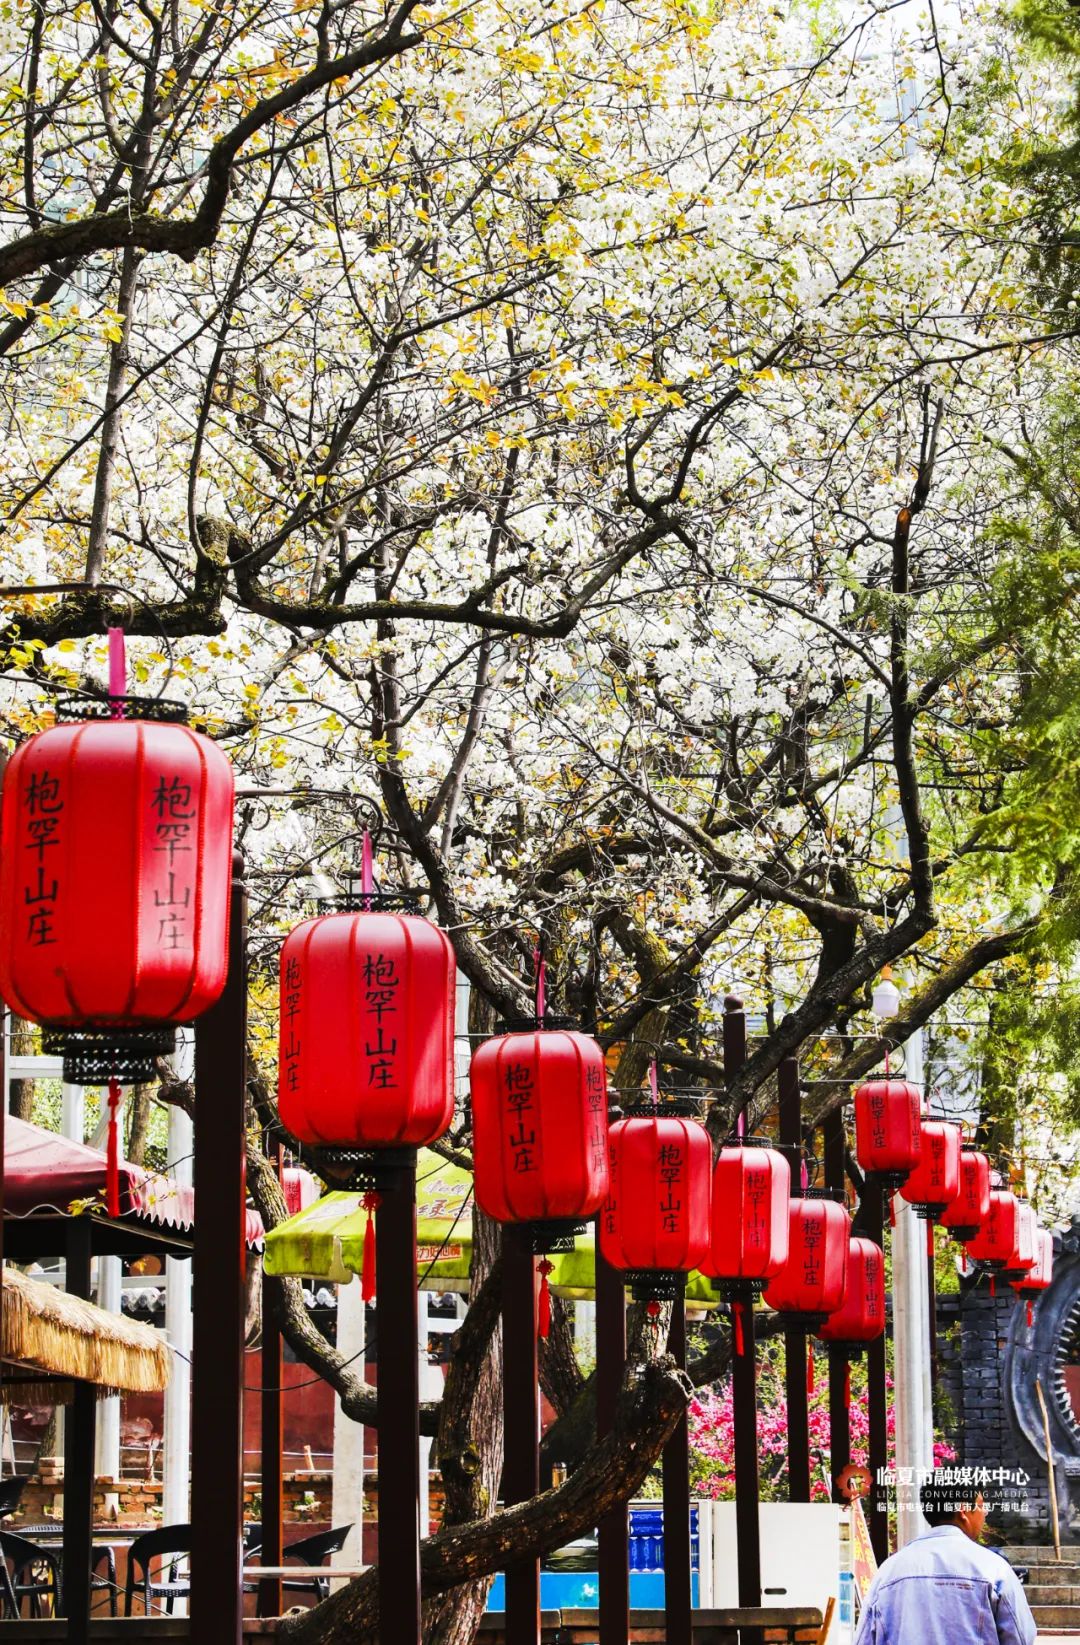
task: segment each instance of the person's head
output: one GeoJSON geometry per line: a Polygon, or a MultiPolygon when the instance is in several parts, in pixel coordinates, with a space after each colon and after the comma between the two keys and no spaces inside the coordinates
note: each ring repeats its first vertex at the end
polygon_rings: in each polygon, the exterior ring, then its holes
{"type": "Polygon", "coordinates": [[[981,1537],[988,1510],[981,1492],[977,1487],[940,1479],[932,1475],[920,1488],[920,1507],[924,1517],[931,1527],[953,1525],[961,1529],[972,1540],[977,1542],[981,1537]]]}

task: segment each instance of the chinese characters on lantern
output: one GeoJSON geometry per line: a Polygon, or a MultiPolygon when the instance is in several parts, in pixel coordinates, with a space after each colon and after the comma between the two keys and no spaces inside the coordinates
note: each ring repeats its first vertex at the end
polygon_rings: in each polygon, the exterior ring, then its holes
{"type": "Polygon", "coordinates": [[[282,1018],[280,1030],[280,1063],[285,1085],[290,1092],[299,1091],[301,1040],[297,1032],[297,1020],[301,1012],[302,986],[302,970],[299,958],[292,954],[286,961],[283,974],[282,1007],[282,1018]]]}
{"type": "Polygon", "coordinates": [[[395,1089],[398,1083],[395,1059],[399,1047],[393,1019],[398,1015],[399,973],[395,959],[381,952],[367,955],[362,968],[364,1010],[370,1022],[363,1047],[368,1060],[368,1088],[378,1090],[395,1089]]]}
{"type": "Polygon", "coordinates": [[[661,1229],[666,1233],[675,1233],[679,1227],[679,1213],[682,1207],[681,1196],[677,1196],[675,1190],[681,1185],[683,1178],[683,1149],[676,1144],[664,1143],[658,1151],[658,1172],[665,1191],[665,1196],[657,1203],[661,1229]]]}
{"type": "Polygon", "coordinates": [[[511,1150],[512,1167],[515,1173],[533,1172],[536,1168],[534,1153],[537,1132],[527,1126],[526,1116],[534,1112],[535,1085],[533,1066],[523,1061],[508,1061],[505,1071],[507,1113],[512,1125],[516,1122],[516,1129],[508,1129],[507,1141],[511,1150]]]}
{"type": "Polygon", "coordinates": [[[24,905],[27,912],[27,941],[33,946],[42,946],[57,942],[54,924],[59,887],[59,881],[52,872],[47,852],[60,843],[60,826],[64,803],[60,793],[59,780],[44,769],[40,772],[31,771],[24,795],[24,805],[27,812],[27,839],[25,849],[32,855],[27,880],[23,888],[24,905]]]}
{"type": "Polygon", "coordinates": [[[153,852],[162,859],[163,880],[153,886],[153,905],[158,911],[157,941],[165,951],[189,950],[192,946],[191,915],[192,889],[187,864],[179,859],[190,856],[193,850],[190,839],[196,814],[191,786],[177,775],[169,777],[161,775],[151,798],[154,840],[153,852]]]}

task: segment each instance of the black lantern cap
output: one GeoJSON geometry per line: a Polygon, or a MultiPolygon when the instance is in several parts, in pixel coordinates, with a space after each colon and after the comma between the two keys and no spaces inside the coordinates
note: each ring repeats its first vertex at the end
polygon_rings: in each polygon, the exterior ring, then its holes
{"type": "Polygon", "coordinates": [[[63,1079],[70,1084],[96,1086],[104,1085],[115,1079],[122,1085],[145,1084],[157,1079],[156,1059],[173,1054],[175,1047],[175,1027],[169,1023],[146,1028],[84,1027],[77,1029],[45,1029],[42,1036],[43,1050],[46,1055],[60,1055],[63,1061],[63,1079]]]}

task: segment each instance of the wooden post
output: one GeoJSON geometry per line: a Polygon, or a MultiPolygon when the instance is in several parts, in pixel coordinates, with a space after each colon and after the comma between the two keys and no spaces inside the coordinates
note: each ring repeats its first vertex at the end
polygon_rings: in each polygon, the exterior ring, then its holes
{"type": "MultiPolygon", "coordinates": [[[[70,1645],[87,1645],[90,1623],[96,1389],[91,1383],[75,1382],[72,1405],[67,1410],[64,1433],[63,1614],[67,1620],[66,1638],[70,1645]]],[[[88,1301],[91,1293],[91,1226],[89,1217],[72,1217],[66,1236],[66,1289],[72,1295],[88,1301]]]]}
{"type": "MultiPolygon", "coordinates": [[[[282,1339],[271,1304],[270,1294],[271,1280],[264,1270],[262,1282],[262,1320],[260,1453],[261,1513],[262,1530],[259,1563],[271,1567],[282,1565],[282,1511],[283,1507],[282,1460],[284,1442],[282,1381],[283,1375],[282,1339]]],[[[260,1616],[276,1617],[282,1614],[283,1589],[281,1577],[268,1577],[260,1581],[257,1611],[260,1616]]],[[[275,1150],[279,1182],[282,1168],[282,1149],[278,1144],[275,1150]]]]}
{"type": "MultiPolygon", "coordinates": [[[[668,1645],[692,1645],[692,1582],[689,1492],[690,1486],[688,1425],[685,1413],[679,1420],[662,1453],[665,1599],[665,1638],[668,1645]]],[[[680,1295],[672,1304],[668,1349],[680,1369],[686,1367],[685,1299],[680,1295]]]]}
{"type": "MultiPolygon", "coordinates": [[[[623,1276],[606,1262],[599,1250],[599,1235],[597,1230],[596,1253],[596,1353],[597,1435],[599,1439],[611,1431],[617,1399],[624,1372],[626,1355],[626,1315],[623,1276]]],[[[629,1576],[628,1511],[625,1502],[604,1514],[598,1526],[599,1603],[599,1645],[629,1645],[629,1576]]]]}
{"type": "Polygon", "coordinates": [[[376,1216],[377,1255],[376,1325],[379,1372],[378,1389],[379,1498],[378,1527],[379,1638],[397,1645],[421,1645],[419,1486],[419,1387],[416,1237],[416,1150],[402,1150],[382,1155],[376,1216]]]}
{"type": "Polygon", "coordinates": [[[246,910],[242,856],[234,852],[228,975],[222,996],[195,1024],[195,1058],[193,1328],[191,1638],[223,1645],[242,1645],[242,1594],[243,1414],[246,1236],[246,910]]]}
{"type": "MultiPolygon", "coordinates": [[[[761,1575],[756,1387],[756,1346],[752,1299],[739,1299],[735,1305],[742,1313],[743,1354],[732,1353],[733,1376],[732,1380],[739,1606],[758,1607],[761,1601],[761,1575]]],[[[725,1076],[729,1087],[746,1061],[746,1024],[742,1001],[730,994],[724,1000],[723,1043],[725,1076]]]]}
{"type": "Polygon", "coordinates": [[[1046,1453],[1050,1504],[1056,1561],[1061,1562],[1061,1546],[1054,1459],[1047,1408],[1040,1378],[1035,1378],[1035,1384],[1037,1397],[1041,1415],[1046,1453]]]}
{"type": "MultiPolygon", "coordinates": [[[[536,1266],[527,1229],[507,1224],[503,1229],[504,1462],[503,1493],[506,1506],[531,1499],[539,1490],[539,1409],[538,1384],[536,1266]]],[[[505,1645],[538,1645],[540,1634],[540,1588],[539,1561],[534,1558],[505,1565],[505,1645]]]]}

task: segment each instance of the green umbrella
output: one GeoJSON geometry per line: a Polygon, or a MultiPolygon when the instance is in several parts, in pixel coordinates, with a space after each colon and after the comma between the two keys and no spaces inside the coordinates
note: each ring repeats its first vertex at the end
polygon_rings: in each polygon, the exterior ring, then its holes
{"type": "MultiPolygon", "coordinates": [[[[264,1254],[265,1269],[269,1274],[308,1277],[335,1283],[347,1283],[362,1271],[365,1229],[369,1218],[360,1193],[333,1191],[267,1233],[264,1254]]],[[[417,1165],[417,1263],[420,1288],[439,1292],[468,1290],[472,1250],[472,1174],[429,1150],[419,1150],[417,1165]]],[[[592,1227],[577,1238],[574,1252],[554,1254],[550,1285],[558,1295],[591,1300],[595,1286],[594,1239],[592,1227]]],[[[709,1281],[696,1271],[689,1277],[686,1298],[693,1306],[715,1306],[716,1299],[709,1281]]]]}

